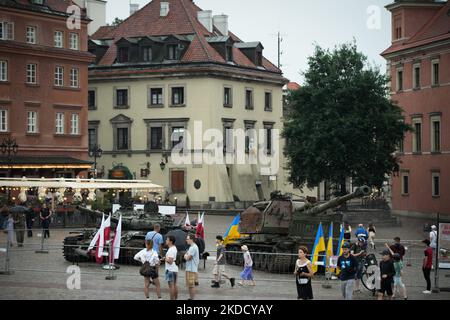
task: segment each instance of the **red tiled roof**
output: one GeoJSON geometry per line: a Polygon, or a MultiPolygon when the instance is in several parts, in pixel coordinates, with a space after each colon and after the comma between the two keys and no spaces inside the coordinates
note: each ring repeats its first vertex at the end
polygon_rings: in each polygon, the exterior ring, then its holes
{"type": "Polygon", "coordinates": [[[406,41],[401,43],[396,43],[381,53],[382,56],[400,51],[421,46],[435,42],[450,39],[450,18],[448,15],[450,8],[450,3],[448,0],[438,12],[420,28],[416,34],[406,41]]]}
{"type": "Polygon", "coordinates": [[[111,37],[110,33],[111,34],[114,31],[115,27],[116,26],[101,26],[91,37],[94,39],[107,39],[111,37]]]}
{"type": "MultiPolygon", "coordinates": [[[[96,40],[109,39],[119,40],[121,38],[149,36],[163,36],[175,34],[180,35],[194,35],[193,39],[183,57],[181,62],[210,62],[225,63],[224,58],[206,41],[206,37],[213,35],[197,20],[197,13],[202,10],[191,0],[153,0],[119,25],[115,27],[102,27],[91,37],[96,40]],[[164,1],[170,3],[169,15],[165,17],[160,17],[160,3],[164,1]]],[[[257,68],[257,66],[244,55],[238,48],[233,48],[233,60],[236,65],[244,67],[257,68]]],[[[99,62],[100,66],[109,66],[113,64],[116,58],[117,49],[114,43],[99,62]]],[[[263,58],[263,67],[268,71],[281,73],[281,71],[268,60],[263,58]]],[[[230,32],[230,35],[234,41],[241,42],[239,38],[230,32]]]]}
{"type": "Polygon", "coordinates": [[[287,85],[287,89],[290,90],[297,90],[301,87],[300,86],[298,83],[294,82],[289,82],[287,85]]]}

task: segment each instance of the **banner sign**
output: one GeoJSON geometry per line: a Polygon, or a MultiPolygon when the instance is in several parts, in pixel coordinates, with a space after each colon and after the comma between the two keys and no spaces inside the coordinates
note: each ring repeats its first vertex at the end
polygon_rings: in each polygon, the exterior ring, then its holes
{"type": "Polygon", "coordinates": [[[444,269],[450,269],[450,223],[440,223],[439,226],[439,241],[438,245],[439,255],[439,268],[444,269]]]}

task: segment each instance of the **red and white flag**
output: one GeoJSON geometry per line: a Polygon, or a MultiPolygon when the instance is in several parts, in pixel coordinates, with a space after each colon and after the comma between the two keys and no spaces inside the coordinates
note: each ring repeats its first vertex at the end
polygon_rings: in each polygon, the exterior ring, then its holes
{"type": "Polygon", "coordinates": [[[185,225],[183,226],[188,227],[190,227],[191,226],[189,217],[189,213],[187,212],[186,211],[186,216],[185,225]]]}
{"type": "Polygon", "coordinates": [[[122,215],[120,215],[119,220],[117,225],[115,234],[112,245],[112,251],[110,255],[110,263],[112,263],[119,258],[121,241],[122,218],[122,215]]]}
{"type": "Polygon", "coordinates": [[[97,263],[103,263],[98,261],[101,260],[99,259],[103,260],[104,247],[110,239],[111,219],[111,215],[109,215],[107,219],[104,221],[103,228],[103,237],[100,236],[100,239],[98,247],[98,251],[96,255],[97,259],[97,263]]]}
{"type": "Polygon", "coordinates": [[[201,219],[200,217],[197,224],[196,235],[196,236],[201,238],[204,239],[205,239],[204,232],[204,212],[201,217],[201,219]]]}
{"type": "Polygon", "coordinates": [[[102,220],[102,221],[99,229],[92,240],[88,248],[88,251],[92,250],[95,246],[95,254],[96,262],[100,264],[102,263],[103,259],[103,250],[104,236],[105,216],[103,213],[102,220]],[[100,252],[100,247],[102,248],[100,252]]]}

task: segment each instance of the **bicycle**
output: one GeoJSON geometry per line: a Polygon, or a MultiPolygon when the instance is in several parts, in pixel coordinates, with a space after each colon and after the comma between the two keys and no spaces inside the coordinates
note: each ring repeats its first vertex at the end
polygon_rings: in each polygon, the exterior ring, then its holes
{"type": "Polygon", "coordinates": [[[364,268],[361,281],[366,289],[370,291],[375,295],[376,291],[379,286],[380,273],[377,260],[374,254],[370,254],[362,259],[363,267],[364,268]]]}

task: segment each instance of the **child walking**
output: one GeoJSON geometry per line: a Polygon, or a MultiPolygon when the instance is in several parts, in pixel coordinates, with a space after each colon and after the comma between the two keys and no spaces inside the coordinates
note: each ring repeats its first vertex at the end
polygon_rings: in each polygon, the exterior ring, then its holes
{"type": "Polygon", "coordinates": [[[253,269],[252,271],[253,262],[248,248],[245,244],[241,248],[241,249],[243,253],[244,261],[244,269],[241,273],[240,275],[242,280],[237,283],[242,286],[245,285],[246,281],[250,282],[252,286],[255,286],[256,284],[253,277],[253,269]]]}

